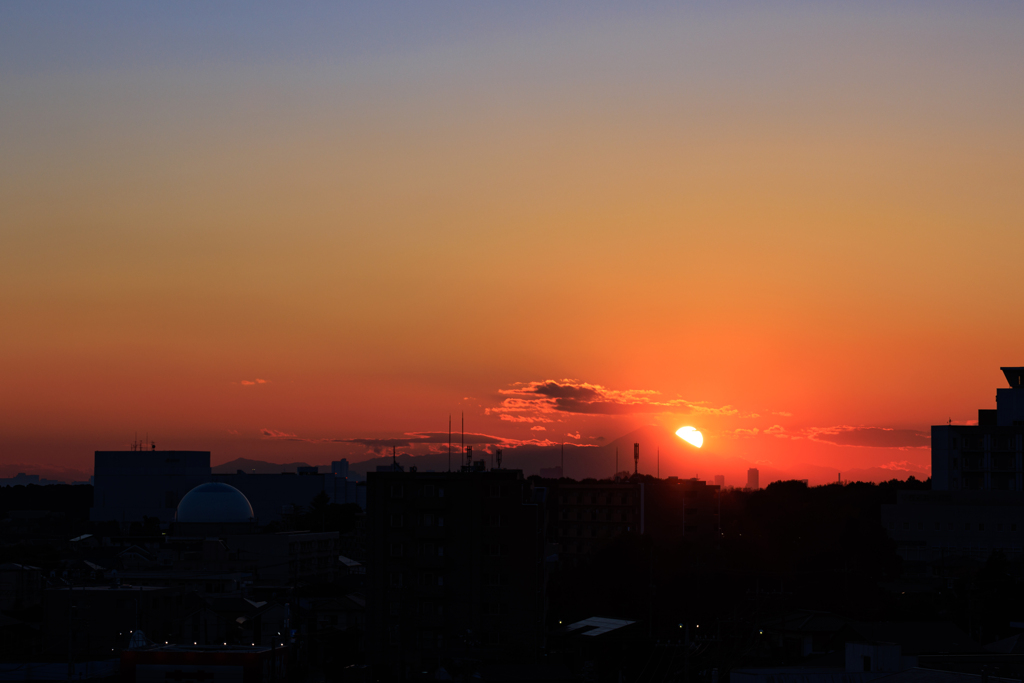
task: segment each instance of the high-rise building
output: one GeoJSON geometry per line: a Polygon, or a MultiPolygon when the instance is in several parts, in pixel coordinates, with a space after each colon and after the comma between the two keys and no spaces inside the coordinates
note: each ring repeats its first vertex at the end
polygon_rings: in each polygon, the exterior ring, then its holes
{"type": "Polygon", "coordinates": [[[540,650],[546,604],[545,519],[544,488],[534,488],[518,470],[485,470],[482,460],[457,472],[384,471],[367,474],[367,515],[369,550],[367,573],[367,641],[374,667],[385,680],[400,680],[458,662],[499,663],[533,663],[540,650]]]}
{"type": "Polygon", "coordinates": [[[1010,387],[996,389],[996,409],[979,409],[977,425],[939,425],[931,427],[932,489],[937,491],[984,490],[1022,491],[1022,442],[1024,438],[1024,367],[1002,367],[1010,387]]]}
{"type": "Polygon", "coordinates": [[[718,486],[720,489],[724,489],[725,485],[725,479],[724,475],[714,475],[714,485],[718,486]]]}
{"type": "Polygon", "coordinates": [[[331,466],[331,471],[335,476],[348,478],[349,472],[349,463],[346,458],[339,461],[332,461],[331,466]]]}
{"type": "Polygon", "coordinates": [[[882,505],[882,524],[896,543],[907,574],[952,576],[964,560],[983,561],[997,550],[1015,560],[1021,557],[1022,547],[1019,530],[1024,530],[1024,496],[1022,484],[1022,454],[1024,443],[1024,367],[1003,367],[1002,371],[1010,386],[996,390],[996,409],[979,409],[977,425],[938,425],[931,428],[931,456],[932,468],[931,491],[899,491],[896,505],[882,505]]]}
{"type": "Polygon", "coordinates": [[[750,468],[748,471],[747,485],[746,488],[752,490],[759,490],[759,473],[758,469],[754,468],[750,468]]]}

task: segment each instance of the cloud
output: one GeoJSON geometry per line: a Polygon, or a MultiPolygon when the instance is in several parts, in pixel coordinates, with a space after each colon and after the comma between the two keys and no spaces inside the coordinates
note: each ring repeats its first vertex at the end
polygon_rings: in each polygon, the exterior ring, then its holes
{"type": "Polygon", "coordinates": [[[570,379],[514,383],[510,388],[498,391],[504,397],[500,405],[488,409],[488,413],[492,412],[516,418],[510,421],[528,421],[521,418],[535,418],[560,413],[594,415],[625,415],[647,413],[692,413],[704,415],[737,415],[738,411],[730,406],[712,407],[702,402],[693,402],[682,399],[663,399],[657,391],[640,389],[616,390],[597,385],[570,379]]]}
{"type": "Polygon", "coordinates": [[[758,428],[754,427],[749,429],[743,428],[738,428],[734,430],[734,435],[738,437],[749,437],[756,436],[759,432],[758,428]]]}
{"type": "Polygon", "coordinates": [[[577,440],[581,438],[579,431],[578,430],[575,434],[571,433],[567,433],[566,436],[577,440]]]}
{"type": "Polygon", "coordinates": [[[531,432],[532,431],[546,431],[546,428],[538,425],[530,427],[531,432]]]}
{"type": "MultiPolygon", "coordinates": [[[[501,420],[516,423],[550,423],[554,420],[538,416],[528,416],[512,415],[505,413],[503,413],[499,416],[501,420]]],[[[491,409],[487,409],[485,412],[489,414],[491,409]]]]}
{"type": "Polygon", "coordinates": [[[266,439],[298,440],[302,440],[294,434],[272,429],[263,428],[259,430],[260,437],[266,439]]]}
{"type": "Polygon", "coordinates": [[[898,471],[911,471],[911,467],[917,467],[908,461],[904,460],[902,461],[892,461],[889,463],[878,466],[883,469],[898,471]]]}
{"type": "Polygon", "coordinates": [[[856,427],[844,425],[822,428],[812,428],[807,431],[808,438],[814,441],[828,443],[840,446],[848,446],[886,448],[926,448],[930,446],[930,438],[928,434],[917,430],[876,427],[856,427]]]}
{"type": "Polygon", "coordinates": [[[244,386],[252,386],[266,384],[268,383],[268,380],[258,378],[252,381],[248,380],[241,380],[240,384],[244,386]]]}
{"type": "Polygon", "coordinates": [[[763,429],[763,434],[773,436],[779,438],[790,438],[790,435],[786,433],[786,430],[780,425],[777,424],[764,430],[763,429]]]}

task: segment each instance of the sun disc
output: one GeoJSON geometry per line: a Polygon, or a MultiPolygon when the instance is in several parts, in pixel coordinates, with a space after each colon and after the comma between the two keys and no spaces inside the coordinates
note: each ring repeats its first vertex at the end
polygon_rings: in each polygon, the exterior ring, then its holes
{"type": "Polygon", "coordinates": [[[703,437],[702,433],[691,426],[684,426],[676,431],[676,435],[697,448],[701,448],[703,441],[703,437]]]}

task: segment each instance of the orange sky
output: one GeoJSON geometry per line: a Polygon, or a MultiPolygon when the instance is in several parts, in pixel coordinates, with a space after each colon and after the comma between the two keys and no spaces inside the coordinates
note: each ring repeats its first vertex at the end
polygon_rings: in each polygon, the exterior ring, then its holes
{"type": "Polygon", "coordinates": [[[81,16],[85,9],[11,5],[0,10],[0,465],[90,469],[92,450],[125,447],[139,430],[162,447],[211,449],[215,463],[243,456],[282,461],[366,457],[365,446],[341,441],[445,430],[449,413],[465,411],[471,431],[517,440],[608,442],[643,424],[693,425],[705,432],[707,453],[764,462],[798,476],[808,464],[836,470],[879,467],[928,472],[928,451],[913,432],[993,406],[1000,365],[1022,364],[1019,258],[1024,242],[1024,74],[1024,10],[1015,5],[934,6],[789,4],[710,10],[666,6],[631,9],[589,4],[485,9],[459,5],[362,10],[309,6],[284,16],[232,7],[131,9],[81,16]],[[612,408],[498,410],[511,393],[547,380],[591,389],[612,408]]]}

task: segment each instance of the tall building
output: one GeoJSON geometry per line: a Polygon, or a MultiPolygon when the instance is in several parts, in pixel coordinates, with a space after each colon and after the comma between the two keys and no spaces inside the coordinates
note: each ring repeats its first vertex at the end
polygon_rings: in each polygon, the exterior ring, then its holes
{"type": "Polygon", "coordinates": [[[331,466],[331,471],[335,476],[348,478],[349,472],[349,463],[346,458],[339,461],[332,461],[331,466]]]}
{"type": "Polygon", "coordinates": [[[1022,491],[1022,442],[1024,438],[1024,367],[1002,367],[1002,371],[1010,386],[996,390],[996,409],[979,409],[977,425],[939,425],[931,427],[932,465],[932,488],[937,491],[982,490],[1022,491]]]}
{"type": "Polygon", "coordinates": [[[759,490],[759,473],[758,469],[754,468],[750,468],[748,471],[747,485],[746,488],[752,490],[759,490]]]}
{"type": "Polygon", "coordinates": [[[714,485],[718,486],[720,489],[724,489],[725,485],[725,479],[724,475],[714,475],[714,485]]]}
{"type": "Polygon", "coordinates": [[[449,671],[460,662],[495,663],[533,663],[540,650],[546,604],[544,489],[534,489],[518,470],[485,470],[481,461],[458,472],[426,473],[411,471],[372,472],[367,475],[367,519],[370,548],[367,572],[367,641],[376,674],[384,680],[404,680],[443,666],[449,671]]]}
{"type": "Polygon", "coordinates": [[[979,409],[978,425],[938,425],[931,428],[932,491],[899,491],[896,505],[882,505],[881,515],[883,526],[897,545],[897,551],[905,561],[905,571],[911,575],[950,576],[963,569],[965,561],[982,562],[997,550],[1014,559],[1021,558],[1022,548],[1019,530],[1024,530],[1024,490],[1022,486],[1022,442],[1024,427],[1024,367],[1003,367],[1003,372],[1010,386],[996,390],[996,409],[979,409]]]}

